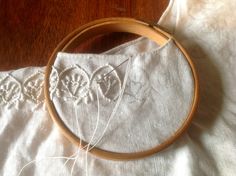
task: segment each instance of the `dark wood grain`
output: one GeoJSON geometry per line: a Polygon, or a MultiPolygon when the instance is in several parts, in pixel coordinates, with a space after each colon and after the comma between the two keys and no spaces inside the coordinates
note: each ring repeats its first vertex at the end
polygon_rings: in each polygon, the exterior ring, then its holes
{"type": "MultiPolygon", "coordinates": [[[[153,22],[157,21],[167,6],[168,2],[167,0],[118,0],[46,0],[0,0],[0,70],[6,70],[29,66],[41,66],[46,65],[49,56],[58,43],[60,41],[69,33],[79,26],[95,19],[107,17],[115,17],[119,16],[124,17],[133,17],[138,19],[142,19],[153,22]]],[[[101,38],[95,40],[96,46],[93,42],[82,47],[82,51],[100,52],[113,46],[123,42],[130,38],[130,36],[124,35],[107,35],[101,38]]]]}

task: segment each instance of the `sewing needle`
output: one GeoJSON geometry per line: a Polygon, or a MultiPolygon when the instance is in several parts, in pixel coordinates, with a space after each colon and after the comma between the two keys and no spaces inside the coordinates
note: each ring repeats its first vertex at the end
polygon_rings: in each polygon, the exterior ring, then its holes
{"type": "MultiPolygon", "coordinates": [[[[120,67],[120,66],[129,60],[130,59],[127,59],[125,60],[115,67],[110,71],[104,75],[103,75],[103,79],[105,77],[111,73],[115,70],[116,70],[116,68],[120,67]]],[[[102,79],[102,78],[98,79],[100,80],[96,80],[99,81],[102,79]]]]}

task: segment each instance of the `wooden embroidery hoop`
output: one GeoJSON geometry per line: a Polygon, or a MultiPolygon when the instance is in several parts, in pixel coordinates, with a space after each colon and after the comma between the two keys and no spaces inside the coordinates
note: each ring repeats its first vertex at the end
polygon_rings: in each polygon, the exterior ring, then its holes
{"type": "Polygon", "coordinates": [[[189,126],[194,114],[196,110],[199,97],[199,84],[197,74],[193,63],[190,57],[182,46],[169,34],[158,27],[139,20],[134,19],[130,18],[106,18],[102,19],[96,20],[78,28],[63,39],[58,45],[53,52],[50,58],[46,67],[44,92],[45,94],[46,104],[50,115],[54,122],[60,129],[64,136],[70,141],[81,148],[87,145],[87,142],[83,141],[72,132],[64,123],[58,114],[54,105],[50,97],[49,86],[50,74],[52,70],[52,66],[55,60],[56,56],[59,51],[66,52],[77,46],[84,41],[99,34],[104,34],[114,32],[124,32],[136,34],[146,37],[155,41],[158,45],[162,46],[171,38],[172,38],[177,47],[181,50],[185,57],[191,69],[192,74],[194,83],[194,93],[191,107],[187,116],[184,122],[180,128],[172,136],[167,139],[162,143],[148,150],[138,152],[128,153],[121,153],[110,151],[104,150],[96,147],[92,148],[89,152],[94,155],[101,158],[113,160],[130,160],[143,158],[156,153],[164,149],[174,142],[187,128],[189,126]]]}

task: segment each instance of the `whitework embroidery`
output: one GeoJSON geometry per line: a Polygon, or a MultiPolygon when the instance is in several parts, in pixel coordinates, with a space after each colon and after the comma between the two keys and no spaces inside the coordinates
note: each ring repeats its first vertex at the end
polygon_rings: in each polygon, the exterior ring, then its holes
{"type": "MultiPolygon", "coordinates": [[[[102,97],[108,102],[116,100],[118,98],[121,88],[121,81],[118,75],[116,70],[110,65],[108,64],[97,68],[90,76],[87,71],[80,66],[76,65],[67,68],[60,72],[54,67],[52,68],[52,72],[50,76],[50,92],[51,98],[56,97],[60,98],[66,101],[72,101],[77,104],[83,102],[87,104],[96,100],[95,92],[96,94],[96,89],[98,89],[102,97]],[[110,72],[110,74],[106,74],[110,72]]],[[[4,78],[0,78],[0,105],[3,106],[12,107],[12,105],[19,106],[19,103],[25,102],[27,100],[37,105],[44,102],[43,85],[44,87],[44,72],[38,71],[31,75],[21,82],[16,79],[15,77],[10,74],[6,75],[4,78]]]]}
{"type": "Polygon", "coordinates": [[[62,98],[66,101],[72,101],[77,104],[83,102],[87,104],[94,101],[96,98],[95,94],[97,88],[101,95],[105,100],[110,101],[116,100],[119,95],[121,88],[121,82],[120,78],[117,73],[111,65],[107,64],[107,65],[97,68],[90,76],[87,71],[80,66],[79,65],[75,65],[65,69],[59,73],[54,66],[50,79],[50,88],[51,98],[55,96],[62,98]],[[109,74],[106,74],[111,71],[113,71],[109,74]]]}
{"type": "Polygon", "coordinates": [[[38,72],[32,75],[27,79],[25,81],[23,84],[24,95],[29,99],[33,101],[34,103],[38,104],[43,102],[44,100],[43,90],[44,80],[44,74],[42,72],[38,72]]]}
{"type": "Polygon", "coordinates": [[[19,106],[19,104],[28,100],[32,102],[37,105],[43,103],[44,99],[43,92],[43,85],[44,73],[37,71],[36,73],[26,78],[25,81],[21,82],[9,73],[5,77],[1,78],[0,79],[0,105],[3,106],[10,107],[15,106],[17,109],[19,106]]]}
{"type": "Polygon", "coordinates": [[[9,107],[13,104],[16,104],[23,99],[22,91],[22,87],[20,82],[15,79],[14,77],[9,74],[4,77],[5,78],[0,79],[0,105],[4,105],[9,107]]]}

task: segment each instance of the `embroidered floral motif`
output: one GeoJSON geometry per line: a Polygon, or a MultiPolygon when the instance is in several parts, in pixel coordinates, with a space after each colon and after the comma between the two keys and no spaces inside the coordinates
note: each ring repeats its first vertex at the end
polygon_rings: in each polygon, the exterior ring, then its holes
{"type": "Polygon", "coordinates": [[[94,89],[98,88],[103,98],[107,100],[108,101],[116,100],[118,98],[121,88],[121,81],[117,73],[111,65],[107,64],[107,65],[101,67],[95,70],[92,74],[90,81],[90,83],[93,88],[94,89]]]}
{"type": "MultiPolygon", "coordinates": [[[[97,69],[90,76],[81,66],[77,65],[72,66],[67,68],[60,72],[53,66],[52,71],[50,77],[50,86],[49,90],[50,92],[51,98],[56,97],[61,98],[66,101],[72,101],[77,104],[83,102],[87,104],[96,100],[95,92],[97,88],[104,100],[111,101],[115,100],[118,98],[121,88],[121,81],[117,73],[111,65],[108,64],[97,69]]],[[[0,77],[0,105],[5,105],[9,106],[14,104],[18,107],[19,102],[24,102],[27,100],[29,100],[37,105],[44,102],[43,88],[44,84],[44,72],[38,71],[27,78],[21,83],[15,78],[9,74],[2,79],[0,77]]]]}
{"type": "Polygon", "coordinates": [[[80,67],[77,65],[60,72],[62,73],[59,76],[59,82],[57,86],[56,94],[58,97],[62,97],[65,101],[71,100],[78,104],[83,100],[84,101],[87,103],[91,100],[93,100],[93,97],[89,88],[89,77],[86,71],[85,71],[80,67]]]}
{"type": "Polygon", "coordinates": [[[37,72],[31,76],[26,79],[23,84],[21,83],[17,80],[13,76],[9,74],[2,79],[0,79],[0,104],[9,107],[14,104],[17,109],[18,107],[20,102],[24,102],[25,100],[29,100],[35,103],[36,104],[42,103],[44,101],[43,94],[43,82],[44,74],[40,72],[37,72]]]}
{"type": "Polygon", "coordinates": [[[43,95],[44,75],[42,72],[38,72],[34,74],[27,79],[26,80],[23,84],[24,95],[30,100],[37,104],[42,103],[44,99],[43,95]]]}
{"type": "MultiPolygon", "coordinates": [[[[54,77],[58,77],[58,82],[56,88],[57,89],[51,88],[51,94],[55,93],[57,97],[61,97],[66,101],[70,100],[75,102],[77,104],[83,102],[87,104],[95,100],[96,99],[95,92],[97,88],[101,95],[105,100],[110,101],[115,100],[118,96],[121,89],[121,82],[119,77],[117,73],[114,69],[111,65],[106,65],[99,68],[94,71],[90,76],[83,68],[78,65],[75,65],[62,71],[59,75],[59,73],[52,75],[54,77]],[[105,75],[111,71],[112,71],[109,75],[105,75]]],[[[53,71],[56,71],[55,67],[53,71]]],[[[55,84],[55,82],[51,83],[55,84]]],[[[56,87],[54,86],[52,85],[52,87],[56,87]]]]}
{"type": "Polygon", "coordinates": [[[4,78],[0,80],[0,104],[7,105],[8,107],[12,105],[13,104],[18,103],[21,99],[22,101],[22,91],[21,84],[13,77],[9,74],[4,78]]]}

